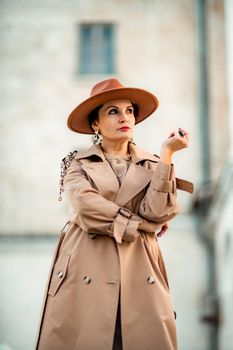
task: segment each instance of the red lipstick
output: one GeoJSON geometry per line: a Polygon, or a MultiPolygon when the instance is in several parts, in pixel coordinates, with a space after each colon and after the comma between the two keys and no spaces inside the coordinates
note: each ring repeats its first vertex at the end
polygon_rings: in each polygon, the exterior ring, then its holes
{"type": "Polygon", "coordinates": [[[128,131],[130,128],[128,126],[124,126],[124,127],[119,128],[119,130],[124,131],[128,131]]]}

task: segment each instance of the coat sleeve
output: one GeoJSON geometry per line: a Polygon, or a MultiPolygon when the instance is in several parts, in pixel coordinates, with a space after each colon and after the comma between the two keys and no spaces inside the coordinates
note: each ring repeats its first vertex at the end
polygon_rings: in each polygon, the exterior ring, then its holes
{"type": "Polygon", "coordinates": [[[175,216],[179,211],[177,200],[176,181],[173,165],[168,165],[160,161],[159,161],[156,166],[148,189],[140,205],[139,210],[139,215],[148,220],[159,223],[163,223],[169,220],[175,216]]]}
{"type": "Polygon", "coordinates": [[[142,219],[138,216],[133,214],[127,209],[119,206],[115,203],[104,198],[97,189],[94,188],[89,181],[85,172],[82,168],[81,164],[78,160],[74,159],[67,171],[64,182],[64,186],[74,210],[74,214],[72,221],[80,226],[85,232],[89,233],[104,234],[115,238],[116,242],[120,243],[124,240],[131,242],[135,241],[139,235],[138,226],[142,219]]]}

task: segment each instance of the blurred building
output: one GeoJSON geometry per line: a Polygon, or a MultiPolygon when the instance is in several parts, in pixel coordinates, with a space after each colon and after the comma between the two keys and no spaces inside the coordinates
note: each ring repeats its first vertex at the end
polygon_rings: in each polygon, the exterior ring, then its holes
{"type": "MultiPolygon", "coordinates": [[[[233,209],[233,143],[232,139],[233,131],[233,39],[232,35],[233,29],[233,2],[229,0],[224,1],[225,13],[225,45],[226,61],[227,91],[228,103],[227,122],[228,128],[227,133],[227,137],[229,144],[227,152],[222,153],[224,163],[217,181],[213,181],[206,186],[203,186],[196,203],[196,207],[199,219],[203,224],[203,234],[205,238],[209,260],[212,264],[209,282],[209,289],[207,299],[207,307],[208,311],[205,315],[205,321],[212,323],[215,336],[213,337],[217,343],[216,349],[224,349],[228,350],[233,349],[233,334],[232,330],[233,318],[233,229],[232,225],[233,209]]],[[[216,131],[222,139],[225,138],[220,126],[216,131]]],[[[226,117],[222,115],[218,117],[219,121],[226,117]]],[[[212,152],[216,152],[214,144],[212,152]]]]}
{"type": "Polygon", "coordinates": [[[138,145],[158,154],[161,144],[171,131],[181,126],[191,132],[191,148],[175,155],[176,175],[195,182],[196,191],[194,196],[179,192],[181,213],[172,223],[169,233],[160,240],[167,265],[174,305],[177,315],[179,350],[231,350],[233,342],[231,328],[233,321],[233,253],[231,218],[233,206],[233,144],[230,136],[233,131],[233,45],[232,40],[233,2],[229,0],[108,0],[49,0],[37,2],[30,0],[0,0],[0,65],[1,131],[0,268],[2,279],[0,290],[0,350],[32,350],[38,324],[41,305],[50,262],[59,232],[69,216],[67,202],[58,202],[60,161],[69,151],[91,146],[91,137],[73,133],[66,128],[67,116],[76,105],[88,96],[94,83],[115,76],[126,85],[148,89],[158,96],[161,105],[155,115],[136,127],[135,140],[138,145]]]}

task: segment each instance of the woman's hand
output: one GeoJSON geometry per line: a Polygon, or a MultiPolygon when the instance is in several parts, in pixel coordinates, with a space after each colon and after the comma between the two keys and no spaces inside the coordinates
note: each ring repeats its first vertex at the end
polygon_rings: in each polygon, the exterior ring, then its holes
{"type": "Polygon", "coordinates": [[[190,134],[186,131],[180,128],[176,131],[171,132],[167,140],[163,143],[161,147],[160,158],[161,161],[167,164],[171,164],[172,162],[172,157],[174,153],[180,150],[188,147],[189,143],[189,138],[190,134]]]}

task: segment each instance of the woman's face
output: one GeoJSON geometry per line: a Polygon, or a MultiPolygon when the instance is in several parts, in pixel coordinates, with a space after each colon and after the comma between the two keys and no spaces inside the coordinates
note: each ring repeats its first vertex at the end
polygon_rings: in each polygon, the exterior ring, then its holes
{"type": "Polygon", "coordinates": [[[111,141],[125,141],[130,139],[133,135],[133,130],[135,123],[134,110],[132,104],[130,100],[123,99],[119,99],[113,100],[107,102],[101,107],[99,111],[99,118],[92,123],[94,129],[99,131],[103,139],[111,141]]]}

